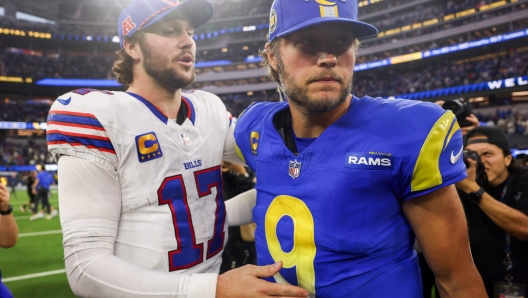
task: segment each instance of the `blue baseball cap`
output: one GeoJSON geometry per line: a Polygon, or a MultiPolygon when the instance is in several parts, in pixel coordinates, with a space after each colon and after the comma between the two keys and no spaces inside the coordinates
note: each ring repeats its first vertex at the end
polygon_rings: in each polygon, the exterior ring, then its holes
{"type": "Polygon", "coordinates": [[[213,12],[213,6],[206,0],[184,0],[180,1],[176,0],[135,0],[123,9],[120,14],[118,21],[118,29],[121,47],[123,47],[124,38],[133,34],[137,31],[145,28],[174,12],[178,11],[187,16],[194,28],[201,26],[211,19],[213,12]]]}
{"type": "Polygon", "coordinates": [[[363,38],[376,35],[378,31],[374,26],[357,20],[358,14],[358,7],[357,0],[336,0],[332,1],[322,0],[304,0],[300,1],[284,0],[274,0],[270,13],[270,17],[269,40],[271,41],[277,37],[280,37],[312,25],[329,22],[345,22],[351,24],[356,38],[363,38]]]}

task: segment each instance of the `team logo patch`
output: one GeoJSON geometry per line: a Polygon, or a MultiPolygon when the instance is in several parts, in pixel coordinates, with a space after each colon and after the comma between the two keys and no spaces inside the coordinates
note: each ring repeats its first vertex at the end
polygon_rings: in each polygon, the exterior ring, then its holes
{"type": "Polygon", "coordinates": [[[136,136],[135,139],[137,150],[139,162],[143,163],[149,161],[162,157],[163,155],[159,142],[154,132],[150,132],[148,133],[136,136]]]}
{"type": "Polygon", "coordinates": [[[182,141],[184,145],[189,146],[190,146],[191,142],[190,138],[189,137],[186,133],[182,133],[178,135],[180,136],[180,138],[182,141]]]}
{"type": "Polygon", "coordinates": [[[255,131],[252,131],[250,135],[250,145],[252,153],[256,155],[258,151],[257,151],[259,143],[259,133],[255,131]]]}
{"type": "Polygon", "coordinates": [[[290,161],[289,166],[289,175],[294,179],[299,177],[300,175],[301,167],[301,163],[296,160],[292,160],[294,161],[290,161]]]}
{"type": "Polygon", "coordinates": [[[346,156],[345,167],[358,169],[377,170],[394,170],[395,158],[392,154],[388,153],[376,152],[349,152],[346,156]]]}
{"type": "Polygon", "coordinates": [[[277,22],[276,12],[273,8],[270,13],[270,23],[269,32],[272,33],[276,30],[277,22]]]}
{"type": "Polygon", "coordinates": [[[131,16],[128,16],[122,23],[123,32],[123,36],[127,36],[135,27],[136,29],[136,24],[132,22],[131,16]]]}

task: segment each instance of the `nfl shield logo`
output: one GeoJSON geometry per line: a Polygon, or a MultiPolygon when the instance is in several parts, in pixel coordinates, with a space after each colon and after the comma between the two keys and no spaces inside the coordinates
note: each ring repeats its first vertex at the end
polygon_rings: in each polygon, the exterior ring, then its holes
{"type": "Polygon", "coordinates": [[[179,134],[179,135],[184,145],[189,146],[190,146],[191,141],[188,135],[184,133],[183,133],[179,134]]]}
{"type": "Polygon", "coordinates": [[[289,175],[294,179],[299,177],[301,168],[301,163],[296,160],[292,161],[290,161],[289,168],[289,175]]]}

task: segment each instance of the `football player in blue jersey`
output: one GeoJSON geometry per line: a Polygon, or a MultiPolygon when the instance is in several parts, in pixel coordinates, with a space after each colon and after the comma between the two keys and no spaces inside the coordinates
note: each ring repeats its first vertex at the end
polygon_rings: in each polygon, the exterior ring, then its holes
{"type": "Polygon", "coordinates": [[[302,286],[315,297],[422,297],[422,291],[417,257],[413,245],[416,237],[433,272],[442,297],[486,297],[484,286],[470,255],[466,222],[461,204],[453,184],[467,177],[461,157],[463,146],[460,128],[453,113],[434,104],[401,99],[357,98],[351,94],[354,67],[359,43],[357,39],[374,35],[378,32],[372,25],[357,21],[357,1],[305,1],[275,0],[271,8],[269,39],[262,56],[271,76],[279,85],[288,101],[279,103],[258,103],[251,106],[241,115],[234,132],[239,154],[256,173],[256,202],[250,192],[227,202],[229,224],[245,224],[253,220],[257,223],[256,238],[258,264],[262,265],[283,261],[284,267],[269,280],[302,286]]]}

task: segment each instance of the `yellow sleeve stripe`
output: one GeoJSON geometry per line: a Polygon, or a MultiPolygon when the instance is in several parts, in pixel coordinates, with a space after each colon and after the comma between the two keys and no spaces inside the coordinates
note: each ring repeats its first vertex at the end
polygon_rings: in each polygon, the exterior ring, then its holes
{"type": "Polygon", "coordinates": [[[240,149],[236,143],[235,144],[235,149],[236,153],[241,160],[246,164],[247,164],[243,155],[240,149]]]}
{"type": "MultiPolygon", "coordinates": [[[[443,149],[444,150],[446,149],[453,135],[460,129],[460,125],[459,125],[458,121],[454,121],[454,125],[453,123],[451,130],[449,134],[446,142],[443,149]]],[[[452,113],[451,111],[448,112],[452,113]]]]}
{"type": "MultiPolygon", "coordinates": [[[[430,188],[442,184],[442,176],[440,172],[439,163],[440,156],[444,148],[444,143],[454,120],[456,123],[455,115],[451,112],[445,112],[442,116],[435,124],[429,133],[420,151],[413,173],[411,185],[411,191],[418,191],[430,188]]],[[[456,132],[453,126],[452,133],[456,132]]],[[[446,143],[446,147],[449,141],[449,139],[446,143]]],[[[448,137],[451,138],[452,134],[448,137]]]]}

